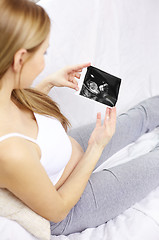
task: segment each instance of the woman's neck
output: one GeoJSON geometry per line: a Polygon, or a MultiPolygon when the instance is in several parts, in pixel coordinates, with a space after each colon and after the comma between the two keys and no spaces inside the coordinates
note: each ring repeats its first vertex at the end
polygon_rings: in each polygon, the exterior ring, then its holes
{"type": "Polygon", "coordinates": [[[14,88],[14,76],[9,73],[8,71],[0,80],[0,109],[4,107],[8,107],[8,108],[13,105],[12,99],[11,98],[12,92],[14,88]]]}

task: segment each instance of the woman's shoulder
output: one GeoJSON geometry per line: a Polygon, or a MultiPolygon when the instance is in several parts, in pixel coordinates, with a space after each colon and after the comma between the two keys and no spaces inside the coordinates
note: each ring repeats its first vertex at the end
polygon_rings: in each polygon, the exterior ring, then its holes
{"type": "Polygon", "coordinates": [[[9,136],[12,131],[13,133],[13,129],[8,125],[6,120],[6,122],[2,120],[0,122],[0,161],[1,163],[5,156],[9,156],[16,152],[16,149],[18,149],[20,150],[21,145],[23,145],[24,144],[20,142],[19,139],[17,139],[14,137],[9,136]]]}
{"type": "Polygon", "coordinates": [[[25,166],[29,158],[30,161],[35,161],[39,160],[38,154],[36,154],[35,148],[31,146],[31,144],[24,139],[23,139],[16,137],[12,137],[0,142],[0,187],[5,187],[6,180],[6,176],[14,173],[16,176],[16,171],[17,173],[22,170],[20,169],[25,166]]]}
{"type": "Polygon", "coordinates": [[[22,138],[14,136],[12,136],[0,142],[0,166],[2,167],[3,163],[6,167],[12,161],[22,161],[28,157],[26,156],[30,157],[32,154],[34,158],[36,155],[35,146],[28,141],[22,138]]]}
{"type": "Polygon", "coordinates": [[[38,148],[35,143],[37,141],[28,141],[28,137],[30,139],[33,139],[30,137],[25,135],[28,131],[28,129],[23,129],[23,125],[29,125],[30,127],[30,121],[29,123],[24,121],[20,122],[15,120],[16,121],[12,121],[12,119],[8,119],[7,117],[6,117],[0,119],[0,162],[3,162],[4,159],[11,159],[20,157],[22,158],[24,154],[26,154],[30,152],[34,153],[34,151],[37,152],[41,152],[40,151],[38,148]]]}

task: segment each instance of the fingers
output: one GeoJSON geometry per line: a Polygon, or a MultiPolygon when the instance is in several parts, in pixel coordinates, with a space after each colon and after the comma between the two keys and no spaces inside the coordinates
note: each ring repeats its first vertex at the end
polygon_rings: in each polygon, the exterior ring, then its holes
{"type": "Polygon", "coordinates": [[[106,110],[104,122],[104,126],[106,127],[107,123],[110,119],[110,108],[107,107],[106,110]]]}
{"type": "Polygon", "coordinates": [[[110,114],[111,110],[108,106],[106,109],[105,117],[107,121],[110,120],[110,114]]]}
{"type": "Polygon", "coordinates": [[[71,75],[79,79],[80,79],[81,75],[82,74],[76,73],[74,73],[71,75]]]}
{"type": "Polygon", "coordinates": [[[77,84],[73,82],[67,82],[67,85],[66,86],[70,88],[75,89],[77,92],[79,89],[78,84],[77,84]]]}
{"type": "Polygon", "coordinates": [[[111,109],[110,116],[110,117],[112,121],[112,123],[116,123],[116,107],[114,107],[111,109]]]}
{"type": "Polygon", "coordinates": [[[104,122],[105,127],[108,123],[108,122],[114,125],[116,124],[116,107],[112,107],[112,108],[107,107],[106,110],[104,122]]]}
{"type": "Polygon", "coordinates": [[[69,79],[69,81],[77,85],[78,85],[78,83],[74,77],[72,76],[70,76],[69,79]]]}
{"type": "Polygon", "coordinates": [[[81,75],[82,74],[76,73],[75,76],[76,78],[80,79],[81,75]]]}
{"type": "Polygon", "coordinates": [[[82,69],[90,66],[91,64],[89,61],[88,63],[80,64],[76,65],[74,69],[75,71],[82,70],[82,69]]]}
{"type": "Polygon", "coordinates": [[[89,61],[88,63],[80,64],[79,64],[72,66],[69,67],[69,71],[74,72],[81,72],[83,68],[89,67],[91,64],[89,61]]]}
{"type": "Polygon", "coordinates": [[[77,92],[79,90],[78,83],[73,76],[69,78],[68,87],[69,87],[76,90],[77,92]]]}
{"type": "Polygon", "coordinates": [[[97,127],[101,126],[101,113],[99,111],[97,114],[96,124],[96,128],[97,127]]]}

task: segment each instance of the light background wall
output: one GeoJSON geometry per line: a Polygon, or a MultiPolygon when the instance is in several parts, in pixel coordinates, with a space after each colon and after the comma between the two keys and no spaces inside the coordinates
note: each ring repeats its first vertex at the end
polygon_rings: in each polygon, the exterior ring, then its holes
{"type": "MultiPolygon", "coordinates": [[[[119,94],[119,98],[117,104],[117,108],[118,114],[123,112],[140,101],[146,98],[159,93],[159,30],[158,26],[159,20],[159,0],[66,0],[41,0],[39,3],[46,9],[52,21],[52,25],[50,41],[50,45],[46,59],[46,65],[45,69],[35,81],[35,84],[47,75],[67,65],[80,63],[90,61],[94,66],[98,67],[107,72],[122,78],[121,88],[119,94]]],[[[101,111],[103,116],[105,112],[105,105],[89,100],[83,98],[75,95],[73,90],[65,88],[55,88],[50,92],[50,96],[59,104],[62,111],[69,119],[74,127],[86,123],[95,121],[97,112],[101,111]]]]}

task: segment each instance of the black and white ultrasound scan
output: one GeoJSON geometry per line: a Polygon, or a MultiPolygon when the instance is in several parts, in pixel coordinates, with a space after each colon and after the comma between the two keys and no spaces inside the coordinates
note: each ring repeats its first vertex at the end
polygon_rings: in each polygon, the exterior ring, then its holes
{"type": "Polygon", "coordinates": [[[118,98],[119,90],[121,82],[121,79],[92,66],[91,66],[87,68],[87,70],[79,95],[101,103],[111,107],[115,106],[116,103],[118,98]]]}

